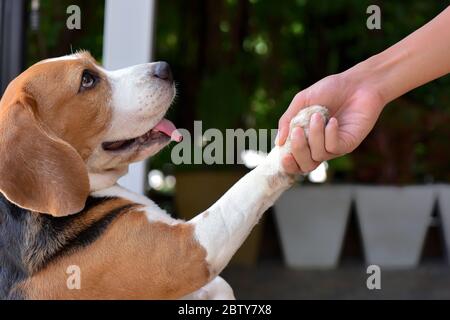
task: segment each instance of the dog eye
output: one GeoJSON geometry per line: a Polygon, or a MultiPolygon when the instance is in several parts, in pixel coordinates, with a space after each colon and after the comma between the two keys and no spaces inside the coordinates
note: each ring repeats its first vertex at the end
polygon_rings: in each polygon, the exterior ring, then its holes
{"type": "Polygon", "coordinates": [[[82,77],[81,81],[80,90],[90,89],[94,87],[97,81],[97,77],[89,72],[90,71],[84,71],[82,77]]]}

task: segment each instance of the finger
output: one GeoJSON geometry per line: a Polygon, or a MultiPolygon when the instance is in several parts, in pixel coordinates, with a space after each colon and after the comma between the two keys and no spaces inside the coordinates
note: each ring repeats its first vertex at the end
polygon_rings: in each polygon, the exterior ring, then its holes
{"type": "Polygon", "coordinates": [[[305,135],[303,128],[294,128],[292,132],[291,140],[291,152],[296,160],[297,164],[302,172],[307,173],[315,169],[319,164],[312,159],[311,154],[305,135]]]}
{"type": "Polygon", "coordinates": [[[289,131],[289,123],[281,122],[280,120],[279,125],[279,129],[276,137],[275,144],[279,146],[285,145],[284,144],[287,138],[289,131]]]}
{"type": "Polygon", "coordinates": [[[290,174],[297,174],[302,173],[296,162],[294,156],[293,158],[292,154],[288,154],[284,156],[282,160],[282,165],[285,171],[290,174]]]}
{"type": "Polygon", "coordinates": [[[288,108],[280,119],[278,128],[279,130],[277,142],[278,145],[283,145],[288,137],[289,131],[290,122],[295,115],[299,112],[299,110],[305,106],[305,95],[303,91],[296,94],[290,104],[288,108]]]}
{"type": "Polygon", "coordinates": [[[323,116],[318,113],[312,115],[309,127],[310,129],[308,141],[309,141],[309,145],[311,152],[311,156],[314,161],[318,162],[322,162],[332,157],[327,151],[325,147],[325,124],[323,116]]]}
{"type": "Polygon", "coordinates": [[[345,150],[341,150],[340,146],[339,137],[339,126],[338,121],[336,118],[332,117],[329,121],[325,129],[325,148],[327,152],[333,155],[339,155],[345,153],[345,150]]]}

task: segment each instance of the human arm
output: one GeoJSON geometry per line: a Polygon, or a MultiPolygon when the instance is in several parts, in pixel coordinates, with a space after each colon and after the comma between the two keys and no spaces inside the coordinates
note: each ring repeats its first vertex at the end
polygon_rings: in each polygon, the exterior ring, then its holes
{"type": "Polygon", "coordinates": [[[317,104],[327,106],[332,117],[326,126],[321,117],[312,116],[308,143],[301,129],[297,129],[292,135],[292,154],[286,155],[283,160],[284,167],[290,172],[310,172],[322,162],[353,151],[363,140],[371,130],[386,104],[398,97],[411,90],[450,72],[450,6],[440,14],[428,23],[404,39],[382,52],[341,73],[324,78],[296,95],[285,113],[279,121],[279,132],[277,144],[283,145],[289,129],[288,125],[293,116],[301,109],[307,106],[317,104]]]}

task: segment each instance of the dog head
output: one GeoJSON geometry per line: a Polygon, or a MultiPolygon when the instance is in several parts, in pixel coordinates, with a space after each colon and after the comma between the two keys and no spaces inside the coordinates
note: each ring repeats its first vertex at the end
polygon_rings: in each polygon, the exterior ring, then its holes
{"type": "Polygon", "coordinates": [[[172,140],[180,141],[181,137],[171,122],[163,118],[176,94],[169,65],[164,62],[149,63],[114,71],[108,71],[100,67],[88,53],[84,52],[69,56],[45,60],[32,66],[11,82],[0,102],[0,190],[7,199],[21,207],[38,212],[61,216],[78,212],[83,208],[89,192],[112,186],[121,175],[125,174],[130,163],[142,160],[156,153],[172,140]]]}

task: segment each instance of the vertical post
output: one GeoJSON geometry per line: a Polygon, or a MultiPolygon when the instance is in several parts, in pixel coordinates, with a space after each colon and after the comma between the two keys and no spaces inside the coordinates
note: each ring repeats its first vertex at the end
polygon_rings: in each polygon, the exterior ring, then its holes
{"type": "Polygon", "coordinates": [[[0,98],[9,82],[22,71],[23,65],[23,61],[24,17],[25,13],[23,0],[1,0],[0,3],[0,98]]]}
{"type": "MultiPolygon", "coordinates": [[[[136,64],[145,63],[151,61],[153,49],[153,34],[154,24],[155,0],[106,0],[105,9],[104,41],[103,50],[103,63],[105,68],[113,70],[136,64]]],[[[146,167],[144,161],[130,166],[129,173],[120,179],[119,183],[130,190],[142,194],[145,190],[145,173],[146,167]]]]}

